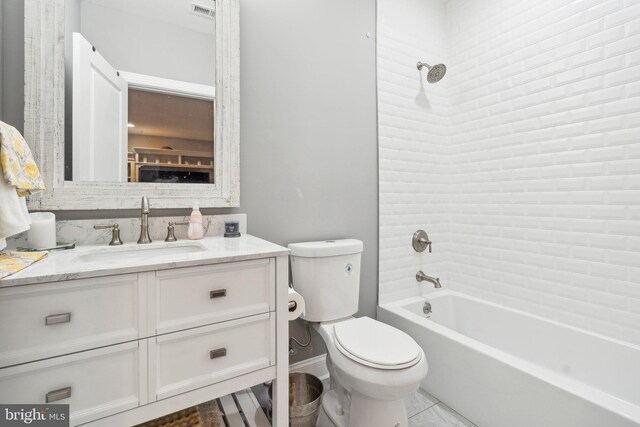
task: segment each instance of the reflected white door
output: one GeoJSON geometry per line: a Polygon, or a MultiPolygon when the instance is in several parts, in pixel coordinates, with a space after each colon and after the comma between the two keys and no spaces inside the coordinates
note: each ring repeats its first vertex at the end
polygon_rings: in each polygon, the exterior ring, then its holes
{"type": "Polygon", "coordinates": [[[80,33],[73,33],[73,181],[94,181],[127,182],[127,172],[128,131],[127,127],[128,109],[128,84],[117,72],[92,46],[80,33]]]}

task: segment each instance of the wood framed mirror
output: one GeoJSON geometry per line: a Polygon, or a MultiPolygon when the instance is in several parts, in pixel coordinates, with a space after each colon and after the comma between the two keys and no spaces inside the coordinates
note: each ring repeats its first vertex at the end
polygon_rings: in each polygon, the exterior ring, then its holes
{"type": "Polygon", "coordinates": [[[85,210],[138,208],[141,196],[148,196],[154,208],[188,208],[196,201],[203,207],[237,207],[239,203],[239,0],[25,0],[25,136],[36,158],[47,187],[45,192],[30,197],[28,203],[31,210],[85,210]],[[206,65],[192,64],[182,56],[187,51],[195,52],[197,61],[207,61],[206,65]],[[81,17],[85,25],[70,24],[69,15],[81,17]],[[100,22],[113,26],[99,31],[100,22]],[[134,51],[126,53],[124,46],[134,51]],[[131,33],[127,34],[128,20],[131,33]]]}

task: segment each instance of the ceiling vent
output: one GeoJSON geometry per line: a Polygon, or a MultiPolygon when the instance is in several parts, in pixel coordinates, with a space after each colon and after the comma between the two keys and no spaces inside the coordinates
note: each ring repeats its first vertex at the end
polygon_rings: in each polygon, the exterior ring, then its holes
{"type": "Polygon", "coordinates": [[[191,3],[191,12],[196,15],[211,19],[215,19],[215,10],[213,6],[204,5],[200,3],[191,3]]]}

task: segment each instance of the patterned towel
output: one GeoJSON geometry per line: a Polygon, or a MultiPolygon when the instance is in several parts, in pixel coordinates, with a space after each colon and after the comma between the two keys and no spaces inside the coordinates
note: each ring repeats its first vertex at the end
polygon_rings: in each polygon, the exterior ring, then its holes
{"type": "Polygon", "coordinates": [[[48,252],[44,251],[36,252],[24,252],[9,251],[5,252],[0,252],[0,279],[20,271],[34,263],[46,257],[48,252]]]}
{"type": "Polygon", "coordinates": [[[16,187],[19,198],[35,192],[42,191],[45,187],[38,168],[33,158],[31,151],[26,142],[18,130],[11,126],[5,123],[0,121],[0,166],[2,170],[4,178],[9,185],[16,187]]]}

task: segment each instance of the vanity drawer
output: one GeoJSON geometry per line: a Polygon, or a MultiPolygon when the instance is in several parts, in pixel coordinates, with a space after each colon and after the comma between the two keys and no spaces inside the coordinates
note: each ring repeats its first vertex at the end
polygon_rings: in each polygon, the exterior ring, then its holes
{"type": "Polygon", "coordinates": [[[267,312],[275,310],[275,261],[270,258],[207,266],[160,271],[156,272],[156,285],[154,290],[156,294],[156,333],[161,334],[267,312]]]}
{"type": "Polygon", "coordinates": [[[125,275],[22,286],[0,289],[0,326],[2,330],[0,337],[0,368],[17,364],[137,339],[139,335],[139,320],[137,274],[125,275]]]}
{"type": "Polygon", "coordinates": [[[142,340],[103,348],[11,367],[0,369],[0,401],[4,404],[47,404],[70,404],[71,425],[77,425],[140,406],[146,403],[146,341],[142,340]]]}
{"type": "Polygon", "coordinates": [[[275,315],[268,313],[169,334],[156,337],[155,342],[149,348],[151,390],[154,390],[158,400],[254,371],[271,366],[275,361],[275,315]]]}

